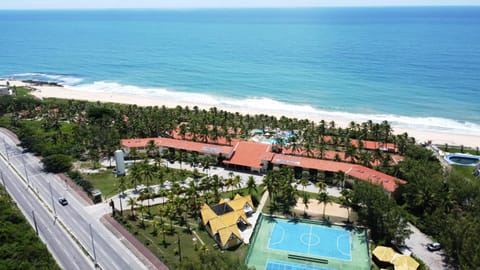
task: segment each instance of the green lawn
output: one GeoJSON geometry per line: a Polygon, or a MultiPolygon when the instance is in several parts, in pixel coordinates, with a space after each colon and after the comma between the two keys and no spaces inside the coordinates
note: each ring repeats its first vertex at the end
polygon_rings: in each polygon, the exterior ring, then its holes
{"type": "MultiPolygon", "coordinates": [[[[443,151],[444,151],[452,153],[461,153],[461,147],[459,146],[448,146],[448,149],[446,149],[445,145],[442,145],[437,147],[443,151]]],[[[464,147],[463,152],[463,153],[467,153],[475,155],[480,155],[480,149],[476,148],[472,148],[464,147]]]]}
{"type": "Polygon", "coordinates": [[[171,269],[177,269],[180,262],[180,253],[181,251],[182,261],[197,261],[199,257],[206,253],[213,254],[229,260],[237,260],[242,263],[249,247],[243,245],[233,250],[222,251],[218,249],[217,244],[207,232],[199,226],[199,221],[189,217],[187,221],[191,228],[189,232],[185,225],[181,226],[176,221],[172,221],[173,231],[171,225],[170,220],[162,215],[165,207],[161,205],[151,206],[151,212],[152,216],[145,220],[145,228],[141,225],[142,223],[139,217],[135,220],[126,217],[131,213],[128,211],[124,211],[124,217],[117,220],[128,230],[134,235],[162,261],[171,269]],[[154,232],[152,219],[158,222],[156,226],[158,232],[154,232]],[[201,241],[195,236],[198,235],[201,241]],[[202,245],[202,240],[205,245],[202,245]]]}
{"type": "MultiPolygon", "coordinates": [[[[107,170],[109,171],[105,171],[93,174],[83,174],[83,177],[91,182],[93,186],[101,191],[104,198],[107,198],[116,194],[120,192],[119,187],[119,178],[115,177],[115,175],[111,172],[113,171],[107,170]]],[[[127,185],[129,184],[131,183],[127,183],[127,185]]]]}
{"type": "MultiPolygon", "coordinates": [[[[107,170],[96,173],[84,174],[82,173],[83,177],[91,182],[93,186],[101,191],[104,198],[107,198],[119,193],[120,193],[119,184],[119,178],[114,175],[111,170],[107,170]]],[[[192,173],[186,170],[182,170],[169,168],[163,168],[164,172],[163,174],[163,179],[170,181],[182,181],[192,176],[192,173]]],[[[135,188],[134,184],[130,182],[132,181],[126,176],[125,183],[127,189],[135,188]]],[[[155,178],[151,181],[150,185],[157,185],[161,183],[160,178],[155,178]]],[[[91,163],[87,162],[81,164],[80,167],[85,168],[91,168],[91,163]]],[[[138,186],[142,183],[137,183],[138,186]]]]}
{"type": "Polygon", "coordinates": [[[475,167],[471,166],[470,166],[452,165],[452,170],[462,175],[466,178],[473,180],[478,179],[473,175],[473,171],[475,167]]]}
{"type": "Polygon", "coordinates": [[[31,90],[29,88],[25,87],[16,87],[16,95],[20,97],[26,96],[30,95],[31,90]]]}

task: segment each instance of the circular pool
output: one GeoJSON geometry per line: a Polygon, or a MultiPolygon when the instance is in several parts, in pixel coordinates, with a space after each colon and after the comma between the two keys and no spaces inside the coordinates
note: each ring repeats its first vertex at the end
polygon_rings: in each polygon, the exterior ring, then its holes
{"type": "Polygon", "coordinates": [[[480,156],[478,156],[467,154],[456,153],[454,154],[449,154],[445,156],[445,160],[450,164],[466,166],[476,166],[479,162],[480,164],[480,156]]]}

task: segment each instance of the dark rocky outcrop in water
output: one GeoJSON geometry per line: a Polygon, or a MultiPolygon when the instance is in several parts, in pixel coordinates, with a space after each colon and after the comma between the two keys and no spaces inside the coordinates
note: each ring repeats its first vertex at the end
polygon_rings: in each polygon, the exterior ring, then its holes
{"type": "Polygon", "coordinates": [[[50,86],[59,87],[63,87],[63,85],[59,83],[55,82],[42,81],[34,80],[23,80],[22,82],[30,84],[33,86],[50,86]]]}

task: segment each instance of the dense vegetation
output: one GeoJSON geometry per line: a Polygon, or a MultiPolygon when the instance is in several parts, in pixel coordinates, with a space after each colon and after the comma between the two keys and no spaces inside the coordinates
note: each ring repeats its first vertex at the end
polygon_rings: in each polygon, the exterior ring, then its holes
{"type": "Polygon", "coordinates": [[[408,184],[400,187],[396,196],[398,203],[404,207],[412,216],[413,223],[423,231],[435,237],[442,245],[460,269],[478,269],[480,265],[480,181],[470,173],[469,177],[464,174],[458,172],[455,168],[451,170],[443,169],[439,161],[433,156],[432,152],[419,146],[411,146],[406,152],[405,159],[395,168],[398,176],[407,180],[408,184]]]}
{"type": "Polygon", "coordinates": [[[17,269],[21,270],[30,269],[60,269],[45,246],[40,240],[30,225],[25,219],[20,211],[16,206],[4,189],[0,185],[0,269],[11,270],[17,269]]]}

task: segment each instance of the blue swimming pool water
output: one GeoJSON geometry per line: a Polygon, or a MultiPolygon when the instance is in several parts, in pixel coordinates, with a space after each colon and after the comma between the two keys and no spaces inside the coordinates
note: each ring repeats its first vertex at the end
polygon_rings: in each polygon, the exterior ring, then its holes
{"type": "Polygon", "coordinates": [[[476,166],[480,161],[480,156],[470,155],[457,153],[455,154],[450,154],[446,156],[445,155],[445,160],[451,164],[465,166],[476,166]]]}
{"type": "Polygon", "coordinates": [[[344,229],[309,224],[278,221],[274,227],[270,239],[269,248],[281,250],[294,253],[322,257],[333,258],[343,260],[351,260],[351,241],[350,232],[344,229]]]}
{"type": "Polygon", "coordinates": [[[283,261],[271,260],[269,259],[267,262],[266,268],[264,269],[269,270],[330,270],[330,268],[320,267],[308,265],[292,263],[283,261]]]}

